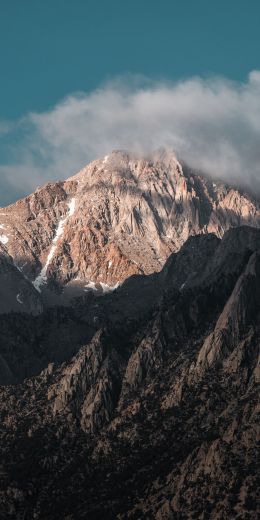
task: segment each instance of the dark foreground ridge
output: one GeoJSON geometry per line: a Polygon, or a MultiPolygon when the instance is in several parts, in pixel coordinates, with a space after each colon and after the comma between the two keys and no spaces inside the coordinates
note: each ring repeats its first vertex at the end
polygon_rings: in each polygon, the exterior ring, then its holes
{"type": "Polygon", "coordinates": [[[190,237],[178,253],[172,255],[161,272],[147,276],[132,276],[113,293],[100,297],[89,294],[77,300],[72,307],[50,309],[38,316],[11,313],[0,317],[1,395],[1,414],[0,517],[10,519],[154,519],[256,519],[258,408],[260,313],[260,230],[247,227],[228,230],[221,241],[213,234],[190,237]]]}

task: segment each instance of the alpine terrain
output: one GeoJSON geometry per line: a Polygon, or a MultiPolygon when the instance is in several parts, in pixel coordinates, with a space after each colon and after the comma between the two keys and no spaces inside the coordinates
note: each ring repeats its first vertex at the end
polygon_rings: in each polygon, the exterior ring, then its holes
{"type": "Polygon", "coordinates": [[[179,162],[172,152],[158,151],[148,158],[141,158],[125,152],[117,151],[91,163],[67,181],[47,184],[28,197],[0,210],[0,508],[0,517],[9,520],[146,519],[257,520],[259,413],[260,351],[260,202],[238,188],[212,179],[179,162]]]}
{"type": "MultiPolygon", "coordinates": [[[[17,286],[17,292],[13,297],[13,310],[18,311],[40,312],[42,304],[46,306],[69,302],[71,298],[89,290],[101,292],[112,290],[133,274],[149,274],[160,271],[170,254],[179,250],[190,235],[213,233],[220,238],[229,228],[241,225],[260,226],[260,205],[249,196],[236,189],[206,178],[181,165],[172,152],[158,151],[149,159],[139,159],[124,152],[115,152],[105,158],[93,162],[73,177],[64,182],[50,183],[24,199],[0,211],[0,248],[9,265],[9,256],[22,281],[17,286]]],[[[5,303],[8,310],[12,307],[10,301],[5,303]]]]}

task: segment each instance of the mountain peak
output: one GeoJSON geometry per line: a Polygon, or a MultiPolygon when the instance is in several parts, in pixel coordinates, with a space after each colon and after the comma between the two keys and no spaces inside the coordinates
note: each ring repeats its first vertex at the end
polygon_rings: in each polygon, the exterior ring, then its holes
{"type": "Polygon", "coordinates": [[[146,158],[121,150],[117,150],[92,162],[66,181],[47,184],[31,195],[6,208],[1,212],[0,221],[2,241],[6,251],[21,271],[43,297],[55,302],[92,290],[96,292],[111,290],[130,276],[136,274],[148,274],[160,270],[171,253],[179,250],[189,236],[204,233],[215,233],[219,238],[231,227],[243,225],[260,226],[260,205],[239,191],[207,178],[183,167],[171,150],[159,149],[146,158]]]}

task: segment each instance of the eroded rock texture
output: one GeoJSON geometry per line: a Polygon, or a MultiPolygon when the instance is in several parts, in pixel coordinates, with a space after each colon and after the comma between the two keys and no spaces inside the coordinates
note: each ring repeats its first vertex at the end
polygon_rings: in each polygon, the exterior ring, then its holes
{"type": "Polygon", "coordinates": [[[75,302],[70,309],[61,307],[34,317],[16,314],[0,317],[0,332],[5,322],[5,342],[0,352],[6,367],[4,384],[10,375],[19,383],[1,387],[1,438],[0,511],[3,518],[44,519],[191,519],[257,519],[257,443],[259,436],[259,392],[260,286],[260,231],[249,226],[229,230],[221,239],[212,234],[190,237],[177,253],[171,255],[160,273],[130,277],[115,291],[98,298],[91,293],[75,302]],[[21,320],[26,320],[29,342],[17,337],[21,329],[21,320]],[[33,372],[37,360],[40,375],[33,372]],[[52,315],[52,327],[46,328],[52,315]]]}
{"type": "MultiPolygon", "coordinates": [[[[112,289],[134,274],[148,274],[160,271],[170,254],[179,250],[189,236],[204,233],[214,233],[220,238],[228,228],[244,225],[260,227],[260,206],[252,197],[240,191],[204,177],[181,165],[172,152],[156,152],[150,159],[140,159],[123,152],[114,152],[105,158],[94,161],[73,177],[64,182],[50,183],[15,204],[0,210],[0,241],[20,272],[30,280],[44,305],[65,303],[86,290],[93,290],[101,293],[112,289]]],[[[27,310],[21,303],[20,311],[27,310]]]]}

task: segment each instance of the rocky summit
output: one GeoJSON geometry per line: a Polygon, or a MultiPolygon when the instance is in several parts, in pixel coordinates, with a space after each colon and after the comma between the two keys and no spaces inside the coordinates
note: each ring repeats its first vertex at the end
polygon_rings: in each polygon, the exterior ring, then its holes
{"type": "Polygon", "coordinates": [[[36,313],[43,306],[68,303],[73,298],[87,291],[95,291],[101,293],[112,290],[133,274],[149,274],[160,271],[170,254],[177,251],[191,235],[212,233],[221,238],[228,228],[244,225],[260,227],[260,203],[243,192],[206,177],[181,164],[172,152],[158,151],[148,159],[136,157],[128,153],[117,151],[90,164],[77,174],[64,182],[50,183],[24,199],[0,211],[0,241],[2,254],[7,254],[26,281],[13,297],[13,310],[30,311],[37,299],[36,313]]]}
{"type": "Polygon", "coordinates": [[[1,212],[2,238],[0,272],[1,291],[0,310],[0,517],[9,520],[146,519],[257,520],[259,414],[260,350],[260,254],[259,203],[240,191],[204,177],[181,165],[172,153],[159,152],[149,159],[138,159],[121,152],[115,152],[104,159],[96,161],[65,182],[46,186],[1,212]]]}

